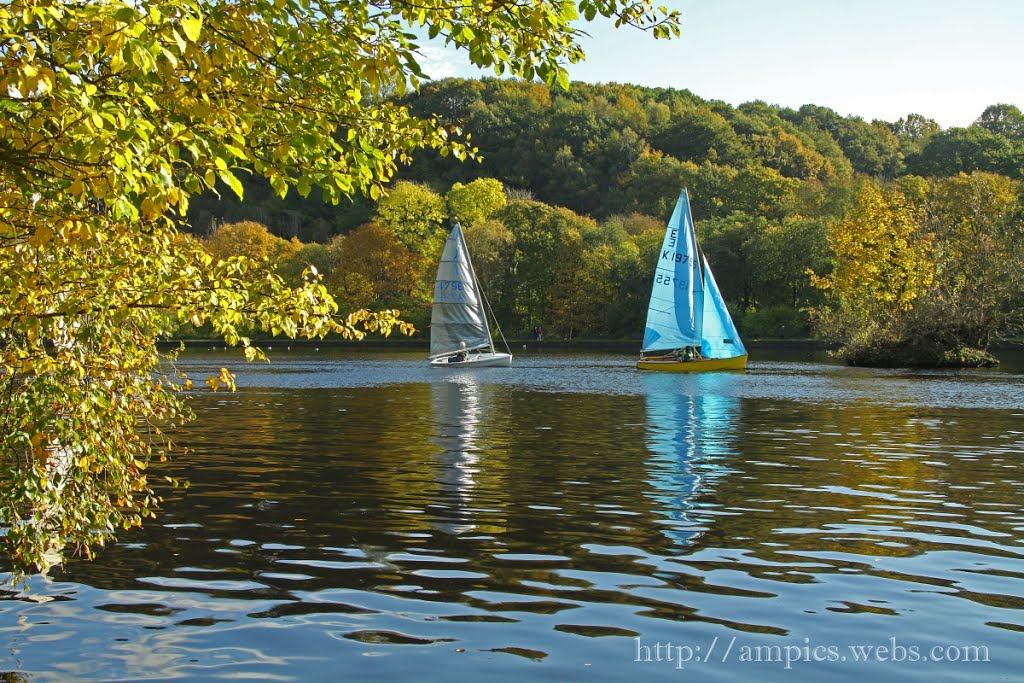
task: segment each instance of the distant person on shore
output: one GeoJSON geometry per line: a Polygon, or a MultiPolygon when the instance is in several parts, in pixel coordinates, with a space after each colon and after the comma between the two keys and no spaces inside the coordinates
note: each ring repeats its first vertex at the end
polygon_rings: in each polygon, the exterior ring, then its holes
{"type": "Polygon", "coordinates": [[[543,338],[543,327],[539,324],[534,327],[534,335],[535,341],[540,342],[543,338]]]}

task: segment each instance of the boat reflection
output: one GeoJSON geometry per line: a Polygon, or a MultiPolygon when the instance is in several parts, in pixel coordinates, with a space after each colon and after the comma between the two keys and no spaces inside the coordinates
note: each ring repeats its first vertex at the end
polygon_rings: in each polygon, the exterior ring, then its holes
{"type": "Polygon", "coordinates": [[[431,526],[446,533],[457,534],[468,532],[476,528],[472,521],[472,496],[479,470],[480,449],[479,444],[482,407],[482,386],[473,372],[462,372],[445,377],[445,381],[431,382],[431,398],[436,431],[431,439],[438,447],[435,459],[438,465],[435,479],[439,485],[439,499],[431,507],[436,516],[431,526]]]}
{"type": "Polygon", "coordinates": [[[681,376],[677,375],[644,374],[647,446],[652,454],[648,462],[648,496],[656,502],[658,511],[664,516],[663,533],[677,546],[691,546],[708,528],[710,517],[699,510],[707,504],[706,499],[720,480],[730,472],[729,461],[737,453],[735,441],[739,402],[731,388],[742,377],[724,373],[681,376]]]}

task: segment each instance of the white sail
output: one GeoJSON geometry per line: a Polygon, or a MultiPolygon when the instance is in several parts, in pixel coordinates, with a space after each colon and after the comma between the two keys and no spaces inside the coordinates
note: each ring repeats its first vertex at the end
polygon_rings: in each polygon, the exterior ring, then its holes
{"type": "Polygon", "coordinates": [[[438,361],[449,357],[462,361],[468,360],[458,354],[486,348],[486,353],[473,354],[465,365],[494,366],[510,366],[512,354],[496,352],[488,323],[484,296],[479,286],[460,224],[456,222],[448,237],[439,263],[434,285],[431,327],[430,361],[433,366],[439,366],[438,361]]]}

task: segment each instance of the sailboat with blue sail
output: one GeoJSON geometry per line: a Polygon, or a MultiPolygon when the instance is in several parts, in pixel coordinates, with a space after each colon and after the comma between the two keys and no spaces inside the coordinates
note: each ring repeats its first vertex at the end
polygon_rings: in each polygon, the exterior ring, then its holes
{"type": "Polygon", "coordinates": [[[699,372],[746,369],[748,355],[729,313],[709,265],[697,243],[687,190],[683,188],[667,227],[655,272],[638,369],[669,372],[699,372]]]}

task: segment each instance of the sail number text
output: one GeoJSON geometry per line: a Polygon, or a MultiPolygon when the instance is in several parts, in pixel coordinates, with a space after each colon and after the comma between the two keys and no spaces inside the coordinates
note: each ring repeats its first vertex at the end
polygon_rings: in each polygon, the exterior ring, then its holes
{"type": "Polygon", "coordinates": [[[669,273],[665,273],[657,272],[655,278],[655,283],[658,284],[673,285],[677,288],[685,288],[689,282],[689,278],[685,277],[679,277],[669,273]]]}
{"type": "Polygon", "coordinates": [[[440,291],[451,290],[464,291],[466,287],[464,282],[456,280],[436,280],[436,289],[440,291]]]}
{"type": "Polygon", "coordinates": [[[434,300],[437,302],[450,303],[465,303],[467,299],[466,294],[467,288],[465,283],[461,281],[445,280],[437,280],[436,283],[434,300]]]}
{"type": "Polygon", "coordinates": [[[672,229],[669,234],[665,242],[661,257],[661,261],[668,261],[674,263],[690,263],[695,269],[697,266],[696,260],[691,258],[689,254],[676,251],[677,237],[677,230],[672,229]]]}

